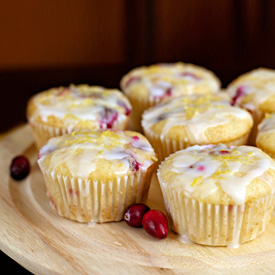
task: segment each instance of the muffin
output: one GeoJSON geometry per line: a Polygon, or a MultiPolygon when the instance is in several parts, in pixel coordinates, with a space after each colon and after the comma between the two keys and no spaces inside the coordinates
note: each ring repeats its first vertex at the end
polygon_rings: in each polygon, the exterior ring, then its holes
{"type": "Polygon", "coordinates": [[[182,149],[198,144],[199,145],[214,144],[223,143],[229,145],[242,145],[246,144],[248,136],[253,124],[252,116],[247,111],[240,108],[231,106],[226,94],[220,93],[219,94],[199,95],[192,95],[173,98],[164,102],[145,111],[143,115],[142,124],[145,134],[155,149],[160,161],[170,154],[182,149]]]}
{"type": "Polygon", "coordinates": [[[121,89],[129,99],[133,107],[133,111],[131,117],[131,127],[135,130],[142,131],[140,123],[142,114],[146,109],[159,103],[164,99],[187,94],[206,94],[218,92],[221,84],[219,80],[211,71],[199,66],[177,62],[179,63],[163,64],[158,64],[145,67],[135,68],[123,77],[121,81],[121,89]]]}
{"type": "Polygon", "coordinates": [[[249,72],[240,76],[236,79],[229,85],[227,89],[232,99],[232,105],[236,105],[243,108],[247,109],[252,114],[254,121],[254,126],[251,132],[249,139],[249,145],[255,145],[258,124],[262,121],[266,113],[275,113],[275,70],[263,68],[259,68],[249,72]]]}
{"type": "Polygon", "coordinates": [[[275,162],[266,154],[256,147],[244,146],[228,147],[220,143],[219,145],[193,146],[170,155],[161,165],[157,173],[164,199],[165,205],[173,230],[179,234],[187,237],[196,243],[206,245],[236,247],[240,244],[253,240],[263,233],[271,218],[275,201],[274,192],[275,170],[275,162]]]}
{"type": "Polygon", "coordinates": [[[138,133],[129,131],[114,131],[109,130],[83,131],[83,130],[58,137],[52,138],[40,150],[38,163],[44,177],[50,202],[60,216],[81,222],[93,222],[98,223],[114,221],[122,220],[124,211],[129,204],[146,201],[152,175],[156,159],[153,149],[145,137],[138,133]]]}
{"type": "Polygon", "coordinates": [[[257,147],[261,149],[266,153],[273,158],[275,158],[275,114],[266,114],[265,118],[261,122],[258,127],[258,132],[256,140],[256,143],[257,147]]]}
{"type": "Polygon", "coordinates": [[[29,100],[27,108],[27,118],[32,130],[37,148],[41,148],[51,137],[59,136],[77,130],[86,129],[90,130],[99,129],[117,129],[122,130],[126,129],[129,114],[131,110],[131,106],[128,100],[120,91],[116,90],[104,89],[103,87],[83,85],[70,85],[70,87],[64,87],[54,88],[37,94],[29,100]]]}

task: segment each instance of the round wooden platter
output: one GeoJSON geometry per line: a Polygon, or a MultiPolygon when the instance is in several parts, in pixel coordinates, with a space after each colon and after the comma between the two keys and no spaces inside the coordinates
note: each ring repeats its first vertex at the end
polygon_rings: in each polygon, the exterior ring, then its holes
{"type": "MultiPolygon", "coordinates": [[[[226,247],[210,247],[193,244],[186,244],[178,241],[178,235],[171,231],[166,239],[162,240],[154,239],[143,230],[129,227],[123,221],[103,224],[81,224],[58,216],[50,206],[42,176],[36,163],[37,155],[29,127],[25,125],[13,132],[0,141],[0,212],[0,249],[20,264],[35,274],[174,274],[199,274],[203,272],[207,274],[221,273],[226,274],[242,273],[257,274],[261,273],[268,274],[275,273],[275,216],[271,222],[264,234],[259,238],[236,249],[230,249],[226,247]],[[30,175],[24,180],[18,183],[9,177],[9,166],[12,158],[19,154],[24,154],[31,160],[32,168],[30,175]]],[[[148,205],[153,209],[158,209],[164,211],[163,200],[155,174],[149,191],[148,205]]]]}

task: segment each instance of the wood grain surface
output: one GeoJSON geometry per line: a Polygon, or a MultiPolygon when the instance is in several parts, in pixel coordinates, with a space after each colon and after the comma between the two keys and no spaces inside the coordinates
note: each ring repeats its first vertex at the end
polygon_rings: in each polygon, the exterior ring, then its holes
{"type": "MultiPolygon", "coordinates": [[[[36,163],[37,153],[33,145],[33,140],[28,126],[24,125],[7,136],[0,141],[0,249],[31,272],[35,274],[202,274],[241,274],[275,274],[275,218],[273,217],[271,223],[264,234],[259,238],[236,249],[229,249],[225,247],[210,247],[193,244],[185,244],[180,242],[177,235],[171,231],[166,239],[162,240],[154,239],[143,230],[129,227],[123,221],[103,224],[81,224],[58,216],[50,206],[42,176],[36,163]],[[19,154],[24,154],[30,159],[32,166],[31,174],[24,180],[20,182],[13,181],[9,175],[9,166],[12,158],[19,154]]],[[[148,205],[152,208],[164,211],[162,197],[155,174],[149,191],[148,205]]]]}

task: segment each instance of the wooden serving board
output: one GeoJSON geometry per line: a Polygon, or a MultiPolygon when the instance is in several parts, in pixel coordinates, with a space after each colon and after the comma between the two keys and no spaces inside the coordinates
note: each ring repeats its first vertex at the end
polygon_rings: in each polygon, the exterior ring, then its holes
{"type": "MultiPolygon", "coordinates": [[[[103,224],[81,224],[58,216],[50,206],[42,176],[36,163],[37,156],[30,130],[28,126],[23,126],[0,140],[0,249],[27,269],[36,274],[175,274],[198,274],[202,272],[206,274],[239,274],[245,272],[245,274],[268,274],[275,273],[275,216],[271,222],[265,233],[259,238],[236,249],[231,249],[224,247],[210,247],[193,244],[185,244],[180,242],[177,235],[171,231],[166,239],[162,240],[154,239],[143,230],[129,227],[123,221],[103,224]],[[19,154],[27,155],[33,167],[30,174],[24,181],[16,182],[9,177],[9,168],[12,158],[19,154]]],[[[163,201],[155,174],[149,193],[148,205],[153,209],[158,209],[164,211],[163,201]]]]}

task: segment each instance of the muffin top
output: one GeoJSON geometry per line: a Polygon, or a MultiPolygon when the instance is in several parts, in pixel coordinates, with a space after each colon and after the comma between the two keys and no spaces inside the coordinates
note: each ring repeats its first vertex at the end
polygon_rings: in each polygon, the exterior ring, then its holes
{"type": "Polygon", "coordinates": [[[55,127],[84,129],[87,128],[98,129],[115,128],[116,123],[124,120],[130,114],[131,106],[127,99],[119,90],[111,89],[104,89],[104,87],[83,85],[71,85],[68,87],[53,88],[35,95],[29,102],[27,110],[27,116],[30,121],[55,127]]]}
{"type": "Polygon", "coordinates": [[[194,146],[177,152],[169,156],[161,165],[158,171],[158,177],[161,185],[173,191],[180,192],[183,196],[207,203],[226,205],[239,205],[266,195],[274,191],[275,169],[275,164],[274,160],[257,148],[248,146],[232,147],[228,147],[222,144],[215,145],[194,146]]]}
{"type": "Polygon", "coordinates": [[[121,79],[121,88],[127,95],[130,93],[134,96],[138,97],[141,96],[155,100],[160,100],[164,98],[186,94],[202,94],[218,92],[220,87],[220,81],[211,71],[199,66],[179,62],[177,63],[152,65],[147,67],[145,66],[138,68],[132,70],[121,79]]]}
{"type": "Polygon", "coordinates": [[[231,106],[226,94],[218,93],[219,94],[197,95],[189,95],[173,98],[151,108],[144,112],[142,121],[142,125],[145,131],[149,131],[159,136],[176,140],[182,140],[192,144],[203,144],[227,142],[243,136],[249,132],[253,124],[252,116],[247,111],[240,108],[231,106]]]}
{"type": "Polygon", "coordinates": [[[265,118],[263,120],[258,126],[258,132],[256,142],[257,146],[258,146],[264,150],[265,149],[275,154],[275,114],[266,114],[265,118]]]}
{"type": "Polygon", "coordinates": [[[50,139],[48,143],[40,150],[38,163],[42,171],[46,171],[60,175],[85,179],[102,180],[109,180],[118,177],[130,175],[140,171],[146,170],[157,161],[153,149],[150,144],[144,136],[136,132],[128,131],[113,131],[109,130],[103,131],[99,130],[95,131],[83,131],[73,132],[70,134],[50,139]]]}
{"type": "Polygon", "coordinates": [[[257,110],[264,112],[275,112],[275,70],[264,68],[260,68],[251,71],[247,73],[240,76],[236,79],[229,85],[227,89],[232,99],[232,105],[238,105],[252,111],[257,110]]]}

